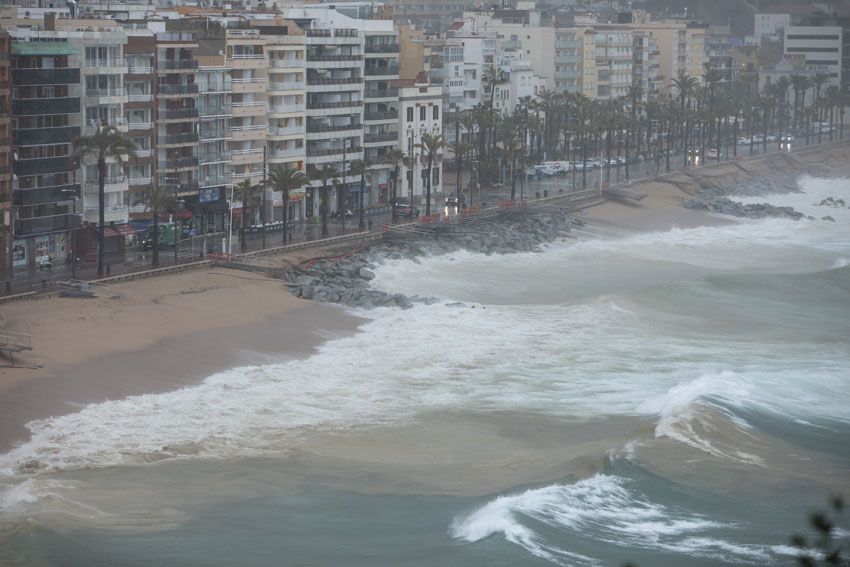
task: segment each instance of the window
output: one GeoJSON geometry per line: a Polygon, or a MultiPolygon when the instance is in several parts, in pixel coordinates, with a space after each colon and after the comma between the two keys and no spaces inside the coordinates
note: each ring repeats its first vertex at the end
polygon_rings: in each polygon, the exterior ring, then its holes
{"type": "Polygon", "coordinates": [[[414,118],[414,110],[412,107],[408,107],[407,110],[407,122],[413,122],[414,118]]]}
{"type": "Polygon", "coordinates": [[[434,120],[438,120],[439,118],[439,107],[436,105],[434,105],[433,108],[433,118],[434,120]]]}
{"type": "Polygon", "coordinates": [[[424,107],[420,107],[420,121],[425,121],[426,119],[426,107],[422,106],[424,107]]]}
{"type": "Polygon", "coordinates": [[[433,185],[439,185],[440,181],[440,170],[439,168],[435,168],[434,170],[433,168],[433,185]]]}

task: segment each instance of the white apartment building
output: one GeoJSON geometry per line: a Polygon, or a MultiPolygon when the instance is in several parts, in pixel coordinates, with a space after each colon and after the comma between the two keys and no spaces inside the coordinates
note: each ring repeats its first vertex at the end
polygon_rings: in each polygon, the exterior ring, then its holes
{"type": "Polygon", "coordinates": [[[784,31],[784,57],[789,58],[801,55],[805,57],[806,65],[809,71],[825,73],[829,75],[829,85],[841,86],[842,76],[842,28],[837,26],[785,26],[784,31]]]}
{"type": "MultiPolygon", "coordinates": [[[[422,137],[426,132],[435,135],[442,135],[442,117],[443,99],[441,87],[424,84],[412,85],[399,87],[399,109],[398,130],[401,136],[399,145],[405,156],[412,158],[409,163],[400,165],[398,197],[409,199],[410,203],[421,208],[425,204],[427,169],[427,159],[416,146],[421,143],[422,137]]],[[[432,208],[443,203],[442,178],[442,158],[434,160],[432,168],[431,204],[432,208]]]]}
{"type": "Polygon", "coordinates": [[[754,16],[754,35],[757,45],[761,42],[763,38],[778,40],[784,36],[784,28],[791,26],[791,16],[787,13],[756,13],[754,16]]]}
{"type": "Polygon", "coordinates": [[[229,220],[229,211],[222,206],[229,197],[229,187],[232,182],[230,167],[231,154],[228,147],[231,137],[230,123],[231,118],[232,84],[229,70],[223,55],[201,55],[197,57],[199,64],[196,76],[199,92],[196,104],[198,115],[199,140],[198,155],[199,166],[198,179],[198,205],[194,219],[196,230],[200,233],[220,232],[224,231],[229,220]]]}
{"type": "Polygon", "coordinates": [[[512,114],[520,103],[521,99],[527,98],[535,99],[544,82],[535,73],[530,62],[523,58],[523,53],[519,51],[502,52],[499,65],[505,75],[507,82],[501,85],[497,85],[494,100],[494,107],[496,111],[506,115],[512,114]]]}

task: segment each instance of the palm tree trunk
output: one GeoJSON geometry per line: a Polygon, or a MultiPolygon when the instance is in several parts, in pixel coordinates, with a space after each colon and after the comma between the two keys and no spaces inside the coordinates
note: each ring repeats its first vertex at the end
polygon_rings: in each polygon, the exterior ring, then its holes
{"type": "Polygon", "coordinates": [[[153,209],[153,214],[152,253],[152,267],[159,267],[159,208],[157,207],[153,209]]]}
{"type": "Polygon", "coordinates": [[[247,218],[246,220],[247,199],[247,195],[246,195],[242,204],[241,218],[240,237],[240,248],[242,252],[247,252],[246,228],[247,218]]]}
{"type": "Polygon", "coordinates": [[[288,244],[288,220],[290,208],[289,194],[289,190],[282,191],[283,207],[283,214],[282,237],[282,245],[285,246],[288,244]]]}
{"type": "Polygon", "coordinates": [[[328,204],[329,198],[327,193],[328,189],[325,181],[322,186],[320,200],[322,229],[321,231],[322,237],[326,238],[329,234],[328,227],[328,204]]]}
{"type": "Polygon", "coordinates": [[[105,157],[98,158],[98,209],[99,216],[98,239],[98,253],[97,276],[102,277],[104,273],[105,237],[105,189],[106,167],[105,157]]]}
{"type": "Polygon", "coordinates": [[[431,155],[429,155],[427,170],[426,189],[426,216],[430,216],[431,204],[431,187],[432,161],[433,159],[431,155]]]}
{"type": "MultiPolygon", "coordinates": [[[[396,223],[398,221],[397,206],[397,188],[399,172],[399,167],[397,162],[394,166],[392,189],[391,215],[391,219],[392,223],[396,223]]],[[[412,208],[412,202],[411,205],[412,208]]]]}
{"type": "Polygon", "coordinates": [[[361,171],[360,189],[359,196],[359,222],[358,227],[360,231],[364,231],[366,227],[364,215],[364,202],[365,180],[365,169],[366,165],[364,162],[363,167],[363,171],[361,171]]]}

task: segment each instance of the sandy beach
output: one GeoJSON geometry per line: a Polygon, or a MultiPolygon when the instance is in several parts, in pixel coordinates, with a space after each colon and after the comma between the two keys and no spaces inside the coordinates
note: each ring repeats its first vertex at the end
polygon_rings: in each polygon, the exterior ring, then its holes
{"type": "Polygon", "coordinates": [[[221,269],[195,271],[104,286],[93,299],[56,297],[5,304],[1,310],[8,328],[32,334],[33,351],[15,356],[15,366],[0,369],[0,448],[26,439],[25,423],[33,419],[67,413],[91,402],[176,389],[194,383],[215,372],[236,366],[307,354],[324,339],[354,331],[360,321],[335,307],[320,305],[293,297],[280,281],[255,273],[221,269]]]}

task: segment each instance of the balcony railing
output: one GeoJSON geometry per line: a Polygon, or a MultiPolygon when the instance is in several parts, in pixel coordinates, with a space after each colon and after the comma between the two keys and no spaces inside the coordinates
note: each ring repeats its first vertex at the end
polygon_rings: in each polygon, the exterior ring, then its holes
{"type": "Polygon", "coordinates": [[[226,81],[222,83],[217,82],[207,83],[202,83],[198,85],[199,91],[201,93],[212,93],[229,92],[233,89],[230,81],[226,81]]]}
{"type": "Polygon", "coordinates": [[[222,128],[224,129],[201,130],[200,135],[200,141],[206,141],[213,140],[231,138],[231,128],[222,128]]]}
{"type": "Polygon", "coordinates": [[[160,61],[158,65],[160,69],[173,70],[180,70],[185,69],[189,70],[198,68],[198,62],[194,60],[188,59],[183,60],[170,60],[160,61]]]}
{"type": "Polygon", "coordinates": [[[337,148],[319,149],[312,149],[308,147],[306,154],[309,157],[322,157],[334,155],[351,154],[362,152],[362,147],[348,147],[344,149],[341,147],[337,148]]]}
{"type": "Polygon", "coordinates": [[[249,149],[243,149],[233,150],[230,152],[232,156],[257,155],[262,155],[264,149],[260,148],[251,148],[249,149]]]}
{"type": "Polygon", "coordinates": [[[199,154],[198,159],[200,164],[206,164],[213,163],[226,162],[230,161],[232,157],[230,152],[222,151],[224,152],[206,153],[199,154]]]}
{"type": "Polygon", "coordinates": [[[102,68],[127,67],[127,60],[122,58],[114,58],[110,59],[85,59],[85,67],[99,68],[104,67],[102,68]]]}
{"type": "Polygon", "coordinates": [[[262,77],[253,77],[251,78],[235,78],[231,79],[231,84],[250,84],[254,83],[257,84],[261,84],[266,82],[266,78],[262,77]]]}
{"type": "Polygon", "coordinates": [[[181,133],[179,134],[172,134],[159,137],[159,143],[168,145],[183,144],[192,144],[198,142],[198,133],[181,133]]]}
{"type": "Polygon", "coordinates": [[[321,124],[316,124],[308,123],[307,128],[307,133],[317,133],[336,132],[350,130],[358,130],[362,129],[363,125],[359,123],[354,123],[341,125],[321,124]]]}
{"type": "Polygon", "coordinates": [[[145,186],[151,184],[151,177],[131,177],[128,182],[130,186],[145,186]]]}
{"type": "Polygon", "coordinates": [[[400,70],[399,66],[392,65],[390,66],[378,66],[366,67],[364,70],[364,74],[367,76],[394,76],[399,74],[400,70]]]}
{"type": "Polygon", "coordinates": [[[393,98],[398,97],[398,88],[387,88],[385,89],[366,89],[364,92],[364,98],[393,98]]]}
{"type": "Polygon", "coordinates": [[[125,89],[120,87],[114,87],[116,88],[96,89],[87,89],[85,92],[85,96],[88,98],[96,98],[113,97],[124,96],[126,93],[125,89]]]}
{"type": "Polygon", "coordinates": [[[306,82],[300,81],[302,82],[281,82],[269,83],[268,87],[268,91],[285,91],[296,90],[301,91],[305,90],[306,86],[306,82]]]}
{"type": "Polygon", "coordinates": [[[398,140],[398,132],[383,132],[381,133],[370,133],[364,134],[363,139],[363,143],[374,143],[396,141],[398,140]]]}
{"type": "Polygon", "coordinates": [[[12,113],[16,115],[38,115],[79,113],[81,106],[79,97],[56,97],[54,98],[22,99],[12,101],[12,113]]]}
{"type": "Polygon", "coordinates": [[[129,130],[134,131],[132,130],[138,131],[149,130],[153,127],[151,122],[137,122],[131,121],[126,123],[129,130]]]}
{"type": "Polygon", "coordinates": [[[302,126],[280,128],[268,127],[268,134],[274,136],[298,135],[305,133],[305,128],[302,124],[302,126]]]}
{"type": "Polygon", "coordinates": [[[148,158],[152,156],[152,149],[147,148],[149,149],[136,149],[135,152],[135,157],[140,158],[148,158]]]}
{"type": "Polygon", "coordinates": [[[306,60],[309,62],[358,62],[363,59],[363,55],[329,55],[307,54],[306,60]]]}
{"type": "Polygon", "coordinates": [[[224,174],[220,175],[213,175],[204,177],[200,179],[199,186],[202,187],[211,187],[221,185],[229,184],[232,180],[232,176],[229,174],[224,174]]]}
{"type": "Polygon", "coordinates": [[[363,77],[339,78],[333,78],[311,77],[307,76],[307,85],[311,86],[320,85],[336,85],[355,84],[359,84],[363,82],[363,77]]]}
{"type": "Polygon", "coordinates": [[[198,94],[198,85],[194,84],[186,84],[184,85],[158,85],[157,92],[161,95],[175,95],[198,94]]]}
{"type": "Polygon", "coordinates": [[[268,127],[263,124],[252,124],[250,125],[246,125],[234,126],[230,127],[230,130],[235,132],[240,131],[249,131],[264,130],[268,127]]]}
{"type": "Polygon", "coordinates": [[[262,53],[253,53],[249,54],[232,54],[229,58],[233,60],[257,60],[264,59],[265,55],[262,53]]]}
{"type": "Polygon", "coordinates": [[[305,150],[303,146],[298,148],[276,149],[272,149],[267,152],[267,159],[277,159],[290,158],[303,157],[305,154],[305,150]]]}
{"type": "Polygon", "coordinates": [[[80,196],[80,184],[75,185],[70,184],[64,185],[24,189],[15,189],[13,192],[13,204],[20,206],[28,206],[41,204],[65,202],[80,196]]]}
{"type": "Polygon", "coordinates": [[[147,102],[152,101],[153,97],[153,93],[128,93],[128,102],[147,102]]]}
{"type": "Polygon", "coordinates": [[[307,106],[310,109],[324,109],[347,108],[355,108],[363,106],[363,101],[339,101],[337,102],[309,102],[307,106]]]}
{"type": "Polygon", "coordinates": [[[364,114],[364,119],[368,121],[389,120],[394,120],[398,118],[398,110],[390,110],[388,111],[366,111],[364,114]]]}
{"type": "MultiPolygon", "coordinates": [[[[116,185],[125,183],[127,180],[126,176],[122,175],[117,176],[107,177],[103,179],[105,185],[116,185]]],[[[99,179],[96,177],[90,179],[86,179],[85,184],[86,188],[93,188],[97,189],[99,186],[99,179]]]]}
{"type": "Polygon", "coordinates": [[[21,236],[54,232],[73,229],[76,225],[75,218],[76,215],[70,214],[60,214],[58,215],[19,219],[15,219],[14,224],[14,229],[15,235],[21,235],[21,236]]]}
{"type": "Polygon", "coordinates": [[[270,114],[277,113],[277,114],[288,113],[303,112],[306,110],[306,106],[303,102],[299,104],[279,105],[270,105],[267,112],[270,114]]]}
{"type": "Polygon", "coordinates": [[[161,118],[168,120],[175,119],[198,118],[198,108],[185,108],[183,109],[167,109],[163,111],[160,115],[161,118]]]}
{"type": "Polygon", "coordinates": [[[305,68],[305,59],[289,58],[282,59],[278,58],[269,58],[269,66],[272,68],[305,68]]]}
{"type": "Polygon", "coordinates": [[[12,136],[13,144],[20,146],[29,146],[49,144],[68,143],[81,134],[81,130],[80,126],[63,126],[65,127],[47,128],[23,129],[15,129],[12,136]]]}
{"type": "Polygon", "coordinates": [[[80,68],[19,68],[13,70],[13,81],[17,86],[34,85],[80,84],[80,68]]]}
{"type": "Polygon", "coordinates": [[[262,101],[246,101],[244,102],[233,102],[232,105],[233,108],[256,107],[266,104],[262,101]]]}
{"type": "Polygon", "coordinates": [[[223,107],[202,107],[198,109],[200,117],[223,116],[227,116],[231,115],[231,111],[227,108],[223,107]]]}
{"type": "Polygon", "coordinates": [[[199,163],[199,158],[196,156],[189,156],[185,157],[181,157],[174,159],[165,159],[165,169],[169,170],[198,167],[199,163]]]}
{"type": "Polygon", "coordinates": [[[149,75],[153,73],[153,67],[149,64],[130,64],[128,68],[127,74],[136,75],[149,75]]]}
{"type": "MultiPolygon", "coordinates": [[[[125,220],[129,214],[129,207],[125,205],[112,205],[104,207],[104,222],[119,222],[125,220]]],[[[95,207],[86,207],[84,211],[88,222],[99,223],[100,209],[95,207]]]]}
{"type": "Polygon", "coordinates": [[[258,170],[253,170],[237,172],[232,172],[232,180],[244,179],[257,176],[263,176],[263,169],[256,169],[258,170]]]}
{"type": "Polygon", "coordinates": [[[365,52],[374,54],[377,53],[398,53],[400,49],[399,44],[395,43],[393,44],[367,44],[365,47],[365,52]]]}
{"type": "Polygon", "coordinates": [[[59,157],[54,157],[27,159],[19,159],[14,162],[15,171],[18,176],[38,175],[71,171],[71,168],[69,156],[61,156],[59,157]]]}

